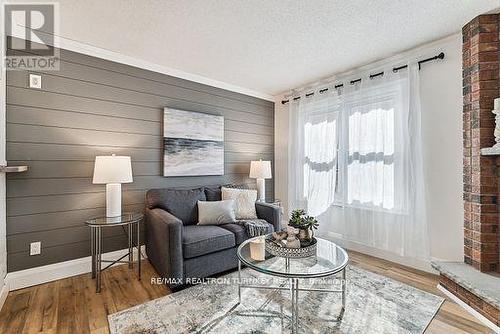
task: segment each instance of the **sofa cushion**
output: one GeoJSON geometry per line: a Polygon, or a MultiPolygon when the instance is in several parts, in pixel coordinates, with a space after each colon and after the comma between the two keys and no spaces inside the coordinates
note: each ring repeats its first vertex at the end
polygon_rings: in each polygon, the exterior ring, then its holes
{"type": "Polygon", "coordinates": [[[198,223],[198,216],[197,201],[205,201],[206,199],[203,187],[193,189],[153,189],[148,191],[146,195],[146,204],[149,209],[160,208],[170,213],[181,220],[184,225],[192,225],[198,223]]]}
{"type": "Polygon", "coordinates": [[[231,232],[218,226],[206,225],[193,225],[189,226],[184,226],[182,232],[182,239],[183,257],[187,259],[230,248],[235,246],[235,235],[231,232]]]}
{"type": "Polygon", "coordinates": [[[245,230],[244,226],[238,224],[232,223],[228,224],[225,224],[218,226],[229,231],[234,234],[235,238],[235,242],[237,246],[240,244],[247,239],[248,239],[248,236],[245,230]]]}
{"type": "Polygon", "coordinates": [[[236,219],[256,219],[257,217],[255,205],[257,198],[257,191],[252,189],[240,189],[223,187],[221,188],[222,196],[223,200],[233,199],[236,205],[235,207],[236,219]]]}
{"type": "MultiPolygon", "coordinates": [[[[246,231],[245,227],[241,224],[233,223],[229,224],[218,225],[220,226],[220,227],[232,232],[235,236],[235,240],[236,244],[237,245],[241,244],[244,241],[249,238],[249,236],[246,231]]],[[[273,225],[269,224],[267,233],[271,233],[275,231],[273,225]]]]}
{"type": "Polygon", "coordinates": [[[236,189],[250,189],[248,185],[243,184],[239,185],[231,184],[226,184],[224,185],[206,186],[204,187],[205,191],[206,200],[209,201],[218,201],[222,200],[222,192],[221,187],[236,189]]]}
{"type": "Polygon", "coordinates": [[[218,187],[205,187],[204,190],[207,202],[208,201],[221,201],[222,199],[221,188],[220,186],[218,187]]]}
{"type": "Polygon", "coordinates": [[[198,201],[198,225],[219,225],[223,224],[232,223],[236,221],[235,215],[234,204],[234,200],[227,200],[223,201],[198,201]]]}

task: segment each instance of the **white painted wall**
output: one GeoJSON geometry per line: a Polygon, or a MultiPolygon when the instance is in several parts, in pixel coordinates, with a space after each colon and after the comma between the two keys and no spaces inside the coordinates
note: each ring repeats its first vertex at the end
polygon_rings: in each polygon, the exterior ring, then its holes
{"type": "Polygon", "coordinates": [[[422,130],[424,160],[424,168],[426,184],[427,207],[431,246],[431,256],[437,259],[463,261],[463,203],[462,199],[463,189],[462,176],[463,172],[462,129],[462,44],[461,34],[448,41],[441,46],[446,55],[446,60],[441,63],[422,67],[421,74],[422,130]]]}
{"type": "MultiPolygon", "coordinates": [[[[463,214],[462,191],[462,48],[460,33],[407,51],[396,57],[410,58],[422,54],[434,54],[433,50],[446,52],[445,61],[424,64],[421,71],[421,93],[424,166],[431,253],[431,258],[454,261],[463,261],[463,214]]],[[[288,183],[287,162],[288,148],[287,141],[288,121],[287,106],[281,104],[282,96],[277,96],[275,111],[275,187],[276,197],[282,200],[285,206],[287,202],[288,183]]],[[[404,259],[400,259],[384,252],[371,252],[367,247],[357,247],[357,250],[366,252],[395,261],[404,263],[404,259]]],[[[407,266],[413,264],[406,262],[407,266]]]]}

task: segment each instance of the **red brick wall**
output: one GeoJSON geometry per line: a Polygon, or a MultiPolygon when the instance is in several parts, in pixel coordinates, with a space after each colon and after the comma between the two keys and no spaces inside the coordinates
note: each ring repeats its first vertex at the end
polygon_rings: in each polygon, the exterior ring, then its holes
{"type": "Polygon", "coordinates": [[[480,149],[494,145],[494,129],[495,125],[494,116],[492,112],[494,98],[500,97],[499,70],[499,62],[500,44],[499,40],[500,26],[500,15],[480,15],[463,27],[463,133],[464,175],[463,180],[464,188],[464,261],[482,271],[496,271],[500,270],[499,237],[499,218],[498,205],[500,158],[489,156],[482,156],[480,149]]]}

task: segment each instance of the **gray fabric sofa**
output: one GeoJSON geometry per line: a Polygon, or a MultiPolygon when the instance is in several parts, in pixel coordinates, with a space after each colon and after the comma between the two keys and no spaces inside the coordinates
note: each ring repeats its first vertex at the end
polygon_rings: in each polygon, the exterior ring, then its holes
{"type": "MultiPolygon", "coordinates": [[[[197,201],[212,201],[221,200],[221,190],[219,186],[190,189],[153,189],[146,192],[145,222],[146,226],[146,250],[149,260],[167,285],[173,288],[192,283],[197,279],[207,277],[225,271],[236,268],[238,264],[236,253],[237,247],[245,240],[249,238],[244,227],[238,224],[226,224],[217,226],[197,225],[198,219],[197,201]]],[[[280,222],[280,208],[269,204],[256,202],[256,210],[258,218],[266,220],[269,224],[268,233],[281,229],[280,222]]]]}

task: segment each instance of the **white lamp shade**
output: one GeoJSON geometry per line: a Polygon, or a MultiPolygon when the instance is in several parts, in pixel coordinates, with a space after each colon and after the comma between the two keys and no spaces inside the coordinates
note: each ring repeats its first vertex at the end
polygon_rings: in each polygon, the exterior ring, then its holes
{"type": "Polygon", "coordinates": [[[128,183],[133,182],[131,162],[131,158],[128,156],[118,156],[113,155],[109,156],[96,156],[94,169],[93,180],[93,184],[101,184],[128,183]]]}
{"type": "Polygon", "coordinates": [[[249,178],[253,178],[260,179],[265,179],[272,178],[271,163],[270,161],[264,161],[261,160],[257,161],[251,161],[250,172],[249,178]]]}

